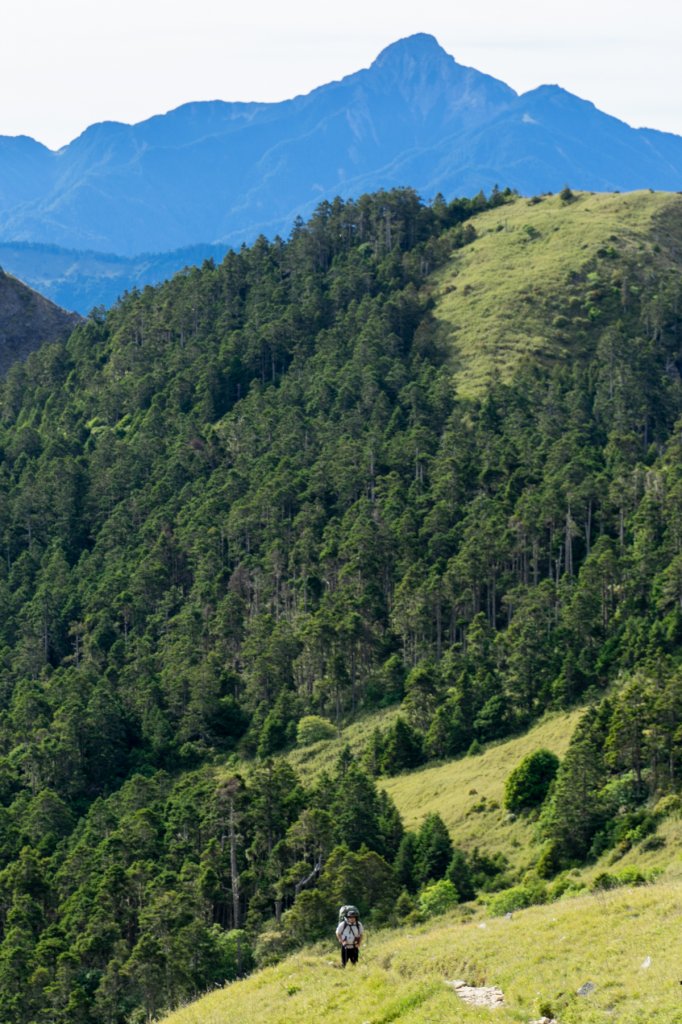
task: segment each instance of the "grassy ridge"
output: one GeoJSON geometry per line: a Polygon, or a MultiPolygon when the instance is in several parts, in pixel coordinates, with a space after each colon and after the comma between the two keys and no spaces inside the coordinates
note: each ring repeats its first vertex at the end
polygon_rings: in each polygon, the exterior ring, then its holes
{"type": "MultiPolygon", "coordinates": [[[[534,201],[524,198],[478,215],[473,222],[478,236],[475,242],[453,255],[449,265],[434,276],[436,315],[450,333],[456,357],[455,383],[461,396],[477,397],[497,374],[506,381],[528,354],[547,362],[575,355],[599,325],[600,311],[611,298],[619,302],[618,289],[636,281],[640,276],[655,273],[661,281],[677,271],[667,248],[679,236],[682,196],[644,191],[624,194],[577,193],[573,202],[565,203],[556,195],[534,201]],[[595,286],[606,281],[609,287],[597,297],[595,286]]],[[[624,312],[628,300],[623,294],[624,312]]]]}
{"type": "Polygon", "coordinates": [[[675,941],[682,904],[682,883],[662,882],[653,886],[578,897],[520,912],[508,919],[462,921],[453,916],[413,929],[370,935],[359,968],[351,972],[336,969],[332,946],[293,957],[168,1016],[166,1024],[246,1024],[257,1019],[264,1024],[297,1024],[302,1021],[329,1024],[345,1019],[372,1024],[430,1024],[448,1020],[471,1021],[488,1019],[491,1011],[464,1006],[443,982],[460,977],[472,984],[501,986],[507,1004],[494,1012],[498,1024],[528,1021],[550,1011],[564,1024],[671,1024],[682,1015],[679,952],[675,941]],[[576,992],[588,980],[596,989],[582,998],[576,992]]]}

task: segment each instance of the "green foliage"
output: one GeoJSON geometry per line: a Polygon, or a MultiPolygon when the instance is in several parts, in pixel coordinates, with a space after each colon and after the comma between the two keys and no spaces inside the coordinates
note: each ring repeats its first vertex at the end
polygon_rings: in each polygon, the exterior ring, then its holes
{"type": "Polygon", "coordinates": [[[613,845],[617,850],[653,838],[650,807],[682,779],[682,631],[681,444],[679,210],[673,196],[547,198],[531,207],[507,194],[423,205],[411,190],[401,189],[323,205],[285,241],[264,239],[94,313],[63,345],[47,346],[10,370],[0,389],[0,653],[0,987],[6,1024],[47,1020],[113,1024],[175,1004],[234,972],[230,933],[276,934],[277,919],[291,913],[297,936],[327,932],[328,899],[365,899],[340,887],[367,884],[368,912],[389,919],[399,893],[448,877],[459,893],[508,885],[507,864],[479,850],[458,861],[443,823],[431,818],[409,840],[394,805],[376,789],[372,777],[475,751],[525,727],[547,709],[592,700],[541,810],[547,874],[613,845]],[[300,741],[311,715],[342,725],[362,710],[403,702],[399,715],[374,737],[362,767],[352,749],[305,790],[280,756],[300,741]],[[456,310],[464,300],[472,335],[456,310]],[[504,319],[503,345],[492,321],[504,319]]]}
{"type": "Polygon", "coordinates": [[[623,868],[618,871],[613,873],[607,872],[601,872],[596,875],[592,883],[592,889],[595,891],[603,891],[623,886],[637,886],[647,884],[650,880],[646,873],[633,866],[629,866],[623,868]]]}
{"type": "Polygon", "coordinates": [[[476,893],[471,866],[466,855],[462,850],[455,848],[453,851],[452,858],[446,870],[446,878],[453,883],[462,902],[466,902],[473,899],[476,893]]]}
{"type": "Polygon", "coordinates": [[[441,879],[427,886],[420,892],[418,901],[419,909],[425,917],[433,917],[445,913],[460,902],[460,897],[453,883],[448,879],[441,879]]]}
{"type": "Polygon", "coordinates": [[[547,897],[546,887],[540,882],[533,882],[519,885],[506,889],[490,897],[487,903],[489,913],[493,916],[502,916],[533,905],[545,902],[547,897]]]}
{"type": "Polygon", "coordinates": [[[544,801],[559,766],[559,759],[551,751],[540,749],[526,756],[509,775],[505,783],[504,804],[507,809],[514,813],[540,806],[544,801]]]}
{"type": "Polygon", "coordinates": [[[406,722],[400,715],[382,738],[379,765],[381,771],[392,776],[400,771],[413,769],[421,764],[424,760],[423,745],[419,733],[406,722]]]}
{"type": "Polygon", "coordinates": [[[559,769],[550,800],[544,809],[541,823],[544,834],[556,844],[554,849],[560,849],[566,860],[583,857],[588,853],[593,837],[609,815],[600,794],[606,775],[603,751],[606,727],[604,716],[592,710],[585,715],[575,732],[566,755],[559,769]]]}
{"type": "MultiPolygon", "coordinates": [[[[317,886],[313,889],[300,892],[291,909],[282,916],[283,933],[288,933],[296,943],[302,944],[332,936],[338,922],[338,907],[348,902],[348,896],[352,895],[354,904],[358,906],[363,922],[385,923],[391,918],[400,890],[394,873],[390,866],[379,854],[364,847],[357,851],[352,851],[344,844],[335,847],[326,862],[317,886]]],[[[282,956],[287,952],[286,942],[282,946],[282,956]]],[[[274,958],[271,947],[268,952],[269,959],[274,958]]]]}
{"type": "Polygon", "coordinates": [[[307,746],[317,742],[332,738],[336,735],[336,730],[330,721],[318,715],[305,715],[298,721],[296,737],[298,746],[307,746]]]}
{"type": "Polygon", "coordinates": [[[394,919],[397,925],[402,925],[414,920],[418,915],[416,912],[416,904],[413,898],[406,889],[403,889],[396,902],[394,910],[394,919]]]}
{"type": "Polygon", "coordinates": [[[453,846],[447,829],[440,815],[431,812],[424,820],[417,833],[414,850],[414,871],[417,882],[422,885],[432,880],[438,880],[442,879],[453,857],[453,846]]]}
{"type": "Polygon", "coordinates": [[[416,870],[416,859],[417,837],[415,833],[407,831],[402,837],[393,866],[399,884],[404,887],[404,891],[414,894],[419,886],[416,870]]]}
{"type": "Polygon", "coordinates": [[[682,810],[682,798],[677,794],[669,793],[658,800],[654,808],[654,814],[660,819],[674,815],[679,815],[682,810]]]}

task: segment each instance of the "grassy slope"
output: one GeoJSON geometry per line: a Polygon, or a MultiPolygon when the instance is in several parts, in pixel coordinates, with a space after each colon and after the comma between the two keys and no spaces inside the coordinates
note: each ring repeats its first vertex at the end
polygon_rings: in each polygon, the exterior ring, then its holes
{"type": "MultiPolygon", "coordinates": [[[[436,812],[443,818],[456,845],[469,852],[476,846],[488,854],[501,852],[508,857],[512,874],[519,876],[537,855],[538,847],[533,845],[534,823],[523,816],[510,820],[503,806],[504,783],[511,770],[528,754],[543,747],[563,757],[582,710],[546,715],[524,735],[490,745],[479,755],[426,766],[416,771],[377,780],[378,786],[388,792],[398,808],[407,829],[416,830],[428,813],[436,812]]],[[[284,755],[304,782],[310,782],[324,769],[332,768],[341,751],[348,745],[361,758],[375,728],[387,728],[399,713],[399,709],[393,708],[367,715],[341,731],[339,737],[294,750],[284,755]]],[[[667,841],[665,847],[645,853],[637,848],[617,858],[616,869],[635,863],[644,869],[671,870],[669,863],[676,850],[682,850],[682,819],[671,818],[664,821],[657,832],[667,841]]],[[[609,869],[615,862],[615,855],[608,851],[595,866],[579,873],[587,880],[597,872],[609,869]]],[[[218,769],[217,776],[234,772],[233,764],[229,770],[218,769]]],[[[238,769],[248,775],[249,765],[243,764],[238,769]]],[[[678,876],[682,881],[682,856],[678,876]]]]}
{"type": "Polygon", "coordinates": [[[622,194],[578,193],[575,201],[566,205],[555,195],[531,204],[525,197],[480,215],[474,221],[478,240],[454,254],[448,266],[435,275],[436,315],[451,333],[456,357],[455,381],[460,394],[467,397],[478,396],[496,373],[506,380],[527,354],[548,361],[570,355],[598,324],[600,300],[590,296],[594,282],[588,275],[605,270],[607,277],[618,276],[626,266],[629,281],[640,275],[661,280],[680,271],[674,250],[682,235],[682,197],[676,194],[641,192],[622,194]],[[596,321],[590,321],[590,308],[596,321]]]}
{"type": "MultiPolygon", "coordinates": [[[[375,728],[385,729],[400,715],[400,708],[394,707],[361,715],[352,725],[341,729],[337,737],[294,749],[278,756],[288,761],[305,785],[317,778],[324,769],[333,770],[336,761],[346,747],[350,746],[355,756],[360,760],[369,746],[375,728]]],[[[235,773],[235,769],[247,777],[255,761],[240,761],[235,757],[228,765],[219,767],[216,771],[216,776],[219,782],[235,773]]]]}
{"type": "MultiPolygon", "coordinates": [[[[388,779],[380,779],[378,784],[389,793],[396,804],[407,828],[415,830],[428,813],[436,812],[443,818],[455,844],[470,853],[476,845],[487,854],[502,853],[509,859],[511,873],[519,877],[537,857],[539,848],[534,843],[535,822],[521,815],[510,821],[503,805],[504,783],[510,772],[527,754],[544,747],[563,757],[582,712],[578,710],[547,716],[524,735],[489,746],[480,756],[466,757],[388,779]]],[[[618,871],[627,866],[635,866],[646,872],[662,872],[666,881],[682,881],[682,816],[673,816],[663,820],[656,833],[666,843],[658,849],[648,850],[636,846],[624,853],[610,849],[594,864],[574,873],[576,883],[589,885],[593,877],[603,871],[618,871]]]]}
{"type": "Polygon", "coordinates": [[[345,747],[350,746],[356,757],[361,757],[369,746],[374,730],[378,728],[385,729],[393,723],[400,713],[399,707],[393,707],[362,716],[350,726],[342,730],[338,738],[319,742],[306,747],[296,749],[286,755],[295,770],[304,778],[316,777],[323,769],[330,769],[345,747]]]}
{"type": "Polygon", "coordinates": [[[369,935],[358,969],[336,970],[331,948],[304,952],[170,1015],[167,1024],[246,1024],[257,1020],[265,1024],[336,1024],[340,1019],[369,1024],[431,1024],[451,1020],[467,1022],[492,1019],[490,1010],[465,1007],[443,982],[460,977],[472,984],[500,985],[507,1005],[491,1013],[496,1023],[528,1021],[551,1008],[562,1024],[645,1024],[671,1024],[682,1019],[679,953],[676,941],[682,904],[682,884],[678,882],[596,895],[586,895],[516,913],[512,919],[460,921],[453,915],[421,927],[369,935]],[[589,996],[579,997],[575,992],[588,980],[597,987],[589,996]],[[649,956],[652,965],[642,967],[649,956]]]}
{"type": "MultiPolygon", "coordinates": [[[[460,908],[451,915],[416,926],[368,934],[359,968],[344,972],[337,968],[333,939],[171,1013],[165,1024],[252,1024],[256,1019],[263,1024],[336,1024],[340,1017],[362,1024],[440,1024],[445,1020],[472,1021],[529,1022],[551,1007],[561,1024],[671,1024],[682,1019],[682,972],[675,937],[682,906],[682,816],[672,816],[658,829],[667,844],[661,849],[644,853],[636,848],[616,860],[614,871],[627,864],[663,871],[658,883],[647,887],[583,894],[515,913],[512,919],[487,917],[485,909],[460,908]],[[476,985],[499,985],[505,993],[506,1007],[492,1011],[464,1006],[443,982],[457,977],[476,985]],[[579,997],[576,990],[588,980],[597,987],[589,997],[579,997]],[[652,966],[641,967],[648,956],[652,966]]],[[[525,754],[543,745],[562,755],[581,711],[549,716],[525,735],[487,748],[482,754],[381,781],[397,803],[408,826],[414,827],[430,811],[438,811],[445,819],[456,842],[469,849],[477,844],[487,851],[502,850],[520,871],[531,857],[532,825],[521,819],[508,823],[503,808],[474,813],[471,806],[485,795],[487,803],[501,802],[505,777],[525,754]]],[[[338,739],[308,749],[307,769],[318,772],[353,734],[353,726],[338,739]]],[[[583,880],[610,867],[615,855],[609,851],[599,863],[583,873],[583,880]]],[[[385,712],[366,718],[360,738],[383,721],[385,712]]]]}
{"type": "Polygon", "coordinates": [[[581,712],[574,712],[547,717],[523,736],[491,746],[481,754],[380,781],[396,803],[407,828],[415,829],[429,812],[438,812],[444,820],[456,845],[468,851],[478,844],[486,853],[504,852],[516,869],[525,867],[531,853],[532,825],[520,817],[511,823],[502,805],[505,779],[525,755],[545,746],[561,757],[564,753],[581,712]]]}
{"type": "MultiPolygon", "coordinates": [[[[500,852],[509,858],[512,874],[520,875],[537,855],[538,847],[533,845],[534,823],[521,815],[511,821],[503,806],[504,783],[511,770],[528,754],[543,747],[563,757],[582,710],[548,715],[524,735],[490,745],[480,754],[426,767],[390,778],[378,778],[377,784],[389,793],[401,813],[406,828],[416,830],[428,813],[435,812],[442,817],[455,844],[470,853],[476,845],[489,854],[500,852]]],[[[339,738],[296,750],[286,755],[302,779],[311,780],[324,768],[330,768],[346,744],[361,755],[375,727],[384,727],[399,713],[396,708],[366,716],[358,723],[343,730],[339,738]]],[[[645,870],[665,870],[666,877],[682,879],[682,854],[677,858],[677,850],[682,851],[682,818],[668,818],[660,825],[658,833],[667,843],[660,849],[645,852],[636,847],[620,857],[610,850],[592,867],[576,873],[589,882],[593,874],[634,864],[645,870]],[[680,871],[673,870],[676,862],[680,871]]]]}

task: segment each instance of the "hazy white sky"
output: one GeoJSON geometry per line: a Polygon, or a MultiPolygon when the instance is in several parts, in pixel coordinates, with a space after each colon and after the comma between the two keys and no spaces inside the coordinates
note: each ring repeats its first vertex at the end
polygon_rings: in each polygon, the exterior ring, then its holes
{"type": "Polygon", "coordinates": [[[192,100],[280,100],[368,66],[384,45],[417,31],[431,32],[458,61],[498,77],[521,93],[544,83],[557,83],[631,124],[682,133],[682,6],[672,0],[574,0],[568,3],[435,0],[348,0],[334,4],[311,0],[120,0],[107,4],[92,0],[0,0],[0,135],[32,135],[54,149],[67,143],[93,122],[110,119],[134,122],[192,100]]]}

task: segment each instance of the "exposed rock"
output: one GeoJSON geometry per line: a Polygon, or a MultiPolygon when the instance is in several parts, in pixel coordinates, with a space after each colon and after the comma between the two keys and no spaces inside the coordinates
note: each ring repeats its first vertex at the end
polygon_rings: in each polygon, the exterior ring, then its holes
{"type": "Polygon", "coordinates": [[[596,985],[592,982],[588,981],[581,986],[577,991],[577,995],[582,996],[586,996],[592,993],[596,989],[596,985]]]}
{"type": "Polygon", "coordinates": [[[651,965],[652,961],[650,956],[647,956],[640,966],[640,969],[648,969],[651,965]]]}
{"type": "Polygon", "coordinates": [[[460,999],[471,1005],[480,1006],[491,1008],[496,1008],[504,1005],[504,996],[502,991],[499,987],[490,986],[474,987],[461,980],[446,981],[446,984],[453,989],[460,999]]]}

